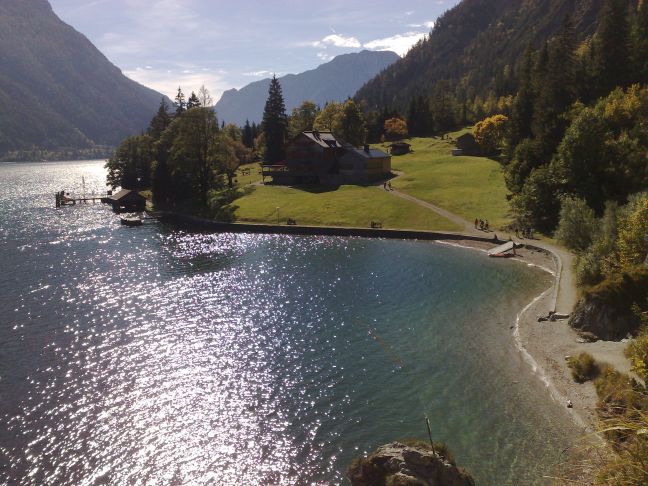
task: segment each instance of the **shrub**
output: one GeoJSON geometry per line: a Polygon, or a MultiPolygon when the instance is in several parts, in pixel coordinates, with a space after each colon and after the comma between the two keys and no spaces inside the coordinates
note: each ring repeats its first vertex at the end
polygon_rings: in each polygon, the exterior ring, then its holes
{"type": "Polygon", "coordinates": [[[626,356],[632,361],[632,370],[644,379],[644,381],[648,382],[648,312],[642,312],[640,308],[635,305],[633,310],[638,316],[642,323],[642,327],[640,332],[634,341],[630,343],[626,351],[626,356]]]}
{"type": "Polygon", "coordinates": [[[600,372],[600,368],[591,354],[583,352],[576,357],[570,359],[568,364],[572,372],[572,376],[576,382],[581,383],[591,380],[597,377],[600,372]]]}
{"type": "Polygon", "coordinates": [[[597,222],[594,212],[583,199],[568,197],[562,199],[559,222],[556,234],[556,238],[569,249],[579,252],[585,251],[592,243],[596,234],[597,222]]]}

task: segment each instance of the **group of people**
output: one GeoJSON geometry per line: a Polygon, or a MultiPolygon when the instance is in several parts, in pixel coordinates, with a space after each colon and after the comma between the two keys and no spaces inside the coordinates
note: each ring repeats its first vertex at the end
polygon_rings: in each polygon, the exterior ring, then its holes
{"type": "Polygon", "coordinates": [[[384,182],[383,186],[386,191],[392,191],[394,190],[392,186],[391,181],[388,181],[384,182]]]}
{"type": "Polygon", "coordinates": [[[477,218],[476,218],[474,223],[475,229],[478,229],[482,231],[489,231],[490,229],[488,220],[484,220],[477,218]]]}

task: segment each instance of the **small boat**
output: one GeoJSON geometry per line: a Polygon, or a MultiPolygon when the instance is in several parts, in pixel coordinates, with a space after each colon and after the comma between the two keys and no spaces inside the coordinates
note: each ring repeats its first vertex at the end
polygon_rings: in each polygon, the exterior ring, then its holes
{"type": "Polygon", "coordinates": [[[491,249],[487,252],[489,257],[498,258],[503,258],[510,257],[515,255],[515,249],[516,247],[514,242],[510,241],[509,242],[491,249]]]}
{"type": "Polygon", "coordinates": [[[134,214],[128,214],[120,217],[121,223],[122,225],[129,226],[141,226],[143,223],[143,219],[141,216],[134,214]]]}

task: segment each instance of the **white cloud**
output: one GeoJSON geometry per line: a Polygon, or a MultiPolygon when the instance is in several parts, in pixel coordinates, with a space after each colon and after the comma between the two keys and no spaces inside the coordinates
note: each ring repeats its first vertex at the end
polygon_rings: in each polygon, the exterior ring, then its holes
{"type": "Polygon", "coordinates": [[[195,69],[184,69],[180,67],[177,69],[158,69],[148,67],[142,68],[140,67],[130,70],[123,71],[125,75],[139,83],[144,85],[164,94],[173,99],[177,93],[178,87],[181,87],[186,97],[193,91],[197,93],[202,85],[206,86],[209,90],[214,100],[219,99],[225,89],[230,87],[223,77],[221,73],[208,70],[201,70],[197,73],[195,69]]]}
{"type": "Polygon", "coordinates": [[[314,42],[312,45],[315,47],[323,47],[330,46],[352,48],[358,48],[363,46],[358,39],[354,37],[350,36],[345,36],[337,34],[332,34],[323,38],[322,40],[314,42]]]}
{"type": "Polygon", "coordinates": [[[247,72],[243,73],[243,75],[253,77],[267,77],[272,76],[273,72],[266,70],[258,70],[260,71],[247,72]]]}
{"type": "Polygon", "coordinates": [[[394,51],[402,57],[410,50],[412,46],[422,39],[426,37],[428,33],[416,32],[407,32],[402,34],[398,34],[390,37],[374,40],[364,44],[364,48],[375,50],[385,50],[394,51]]]}
{"type": "Polygon", "coordinates": [[[318,52],[317,55],[318,58],[326,62],[330,61],[331,60],[334,58],[334,55],[326,53],[327,52],[318,52]]]}

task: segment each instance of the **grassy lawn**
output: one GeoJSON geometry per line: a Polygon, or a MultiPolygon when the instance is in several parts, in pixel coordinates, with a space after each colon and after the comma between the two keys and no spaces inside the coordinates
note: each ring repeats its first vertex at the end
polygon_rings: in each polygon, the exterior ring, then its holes
{"type": "Polygon", "coordinates": [[[235,213],[239,222],[277,223],[278,219],[283,225],[289,217],[301,225],[317,225],[369,227],[372,221],[381,221],[384,228],[414,229],[445,231],[457,231],[461,229],[449,221],[428,210],[408,201],[403,200],[375,187],[342,186],[334,190],[312,187],[297,188],[277,186],[259,186],[250,194],[236,200],[234,204],[240,207],[235,213]],[[277,215],[277,207],[279,207],[279,219],[277,215]]]}
{"type": "MultiPolygon", "coordinates": [[[[236,212],[237,220],[243,222],[274,223],[280,222],[284,224],[288,218],[296,219],[297,224],[368,227],[372,221],[381,221],[386,228],[419,229],[446,231],[459,231],[463,229],[431,211],[415,204],[398,198],[374,187],[342,186],[336,189],[309,187],[298,188],[267,185],[254,187],[253,192],[233,202],[240,208],[236,212]],[[279,219],[276,215],[279,206],[279,219]]],[[[394,188],[423,200],[437,205],[470,221],[479,218],[488,220],[492,228],[498,229],[509,222],[509,207],[506,197],[507,193],[499,163],[487,158],[462,156],[454,157],[450,154],[454,146],[452,140],[435,138],[416,138],[409,140],[415,153],[392,158],[392,169],[402,171],[406,174],[393,182],[394,188]]],[[[243,177],[240,171],[237,180],[241,188],[261,181],[258,164],[249,164],[250,174],[243,177]]],[[[453,139],[471,130],[467,128],[448,135],[453,139]]],[[[387,151],[386,144],[379,147],[387,151]]]]}
{"type": "Polygon", "coordinates": [[[259,163],[255,162],[249,164],[241,165],[237,171],[236,182],[240,187],[242,187],[262,181],[262,176],[260,173],[261,167],[259,163]],[[243,175],[243,171],[247,169],[248,173],[246,171],[246,175],[243,175]]]}
{"type": "MultiPolygon", "coordinates": [[[[438,138],[416,138],[409,140],[415,153],[392,158],[393,169],[405,172],[404,176],[393,181],[393,187],[405,193],[439,206],[464,218],[469,221],[479,218],[489,221],[492,228],[499,228],[509,222],[509,205],[506,199],[507,192],[499,163],[488,158],[462,156],[454,157],[450,154],[454,146],[451,141],[438,138]]],[[[465,129],[449,135],[454,138],[469,130],[465,129]]]]}

